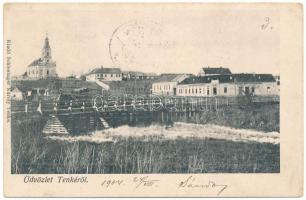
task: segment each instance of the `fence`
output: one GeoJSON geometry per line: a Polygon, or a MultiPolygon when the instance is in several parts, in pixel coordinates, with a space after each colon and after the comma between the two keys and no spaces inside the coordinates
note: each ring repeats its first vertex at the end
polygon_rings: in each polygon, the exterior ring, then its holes
{"type": "Polygon", "coordinates": [[[167,110],[181,112],[179,111],[212,110],[212,109],[217,110],[227,106],[242,105],[258,103],[279,103],[279,96],[254,96],[246,97],[248,96],[234,97],[182,97],[160,96],[142,96],[134,98],[126,97],[112,97],[104,98],[100,97],[95,99],[86,98],[55,101],[51,100],[31,101],[11,101],[11,114],[34,112],[54,113],[75,112],[83,112],[90,111],[94,109],[101,112],[135,111],[148,111],[167,110]]]}

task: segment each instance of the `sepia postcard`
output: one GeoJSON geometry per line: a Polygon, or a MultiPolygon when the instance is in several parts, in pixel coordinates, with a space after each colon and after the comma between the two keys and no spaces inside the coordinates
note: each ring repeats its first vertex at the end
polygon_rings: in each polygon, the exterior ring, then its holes
{"type": "Polygon", "coordinates": [[[245,4],[165,3],[82,3],[46,4],[40,3],[10,3],[4,5],[4,114],[4,192],[6,197],[287,197],[303,196],[303,6],[299,4],[272,4],[267,3],[245,4]]]}

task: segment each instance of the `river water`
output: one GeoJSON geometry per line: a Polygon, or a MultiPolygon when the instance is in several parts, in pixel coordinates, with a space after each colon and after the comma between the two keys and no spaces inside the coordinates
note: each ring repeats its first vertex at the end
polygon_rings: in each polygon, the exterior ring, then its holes
{"type": "Polygon", "coordinates": [[[94,132],[88,135],[80,136],[47,136],[47,139],[65,141],[70,142],[74,142],[78,141],[99,143],[108,142],[115,142],[119,139],[122,139],[130,137],[146,140],[150,138],[154,138],[164,140],[173,140],[179,138],[192,138],[207,139],[205,138],[221,139],[240,142],[255,142],[264,143],[279,144],[280,140],[280,134],[276,132],[271,132],[267,133],[253,130],[239,129],[209,124],[195,124],[189,123],[177,122],[171,127],[156,124],[144,127],[137,126],[133,127],[126,125],[120,126],[116,128],[111,128],[104,130],[94,132]]]}

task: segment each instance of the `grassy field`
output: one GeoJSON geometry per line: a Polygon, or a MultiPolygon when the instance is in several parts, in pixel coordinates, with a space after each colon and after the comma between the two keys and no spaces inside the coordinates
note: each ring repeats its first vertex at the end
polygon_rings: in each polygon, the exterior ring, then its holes
{"type": "Polygon", "coordinates": [[[20,146],[13,148],[15,156],[12,161],[12,173],[222,173],[254,173],[259,172],[263,173],[274,172],[279,172],[279,145],[255,143],[244,143],[221,140],[207,139],[181,139],[160,141],[153,138],[145,141],[132,138],[114,143],[108,143],[96,144],[80,142],[71,143],[51,141],[46,141],[35,139],[26,143],[22,142],[20,146]]]}
{"type": "MultiPolygon", "coordinates": [[[[28,173],[146,173],[259,173],[278,173],[280,170],[280,150],[279,145],[265,143],[247,142],[235,142],[226,140],[190,138],[179,138],[168,140],[161,140],[157,137],[135,138],[136,137],[121,138],[117,138],[117,142],[107,142],[98,144],[86,142],[71,142],[47,140],[42,136],[41,131],[47,118],[38,115],[31,120],[13,120],[12,133],[11,131],[12,146],[11,172],[23,174],[28,173]]],[[[238,128],[251,128],[264,131],[275,131],[279,130],[279,110],[278,105],[270,105],[270,107],[262,106],[246,110],[242,109],[224,110],[209,114],[200,116],[196,115],[187,120],[183,118],[179,120],[195,123],[208,123],[213,122],[216,124],[230,126],[238,128]]]]}
{"type": "Polygon", "coordinates": [[[26,135],[14,139],[12,150],[13,150],[11,166],[12,166],[12,173],[120,173],[254,173],[258,172],[263,173],[275,173],[279,172],[279,157],[280,159],[279,145],[264,143],[252,143],[236,142],[224,140],[190,138],[186,139],[178,138],[174,140],[161,140],[155,137],[145,138],[120,138],[115,142],[108,142],[99,144],[84,142],[71,142],[47,140],[40,136],[36,135],[26,135]]]}

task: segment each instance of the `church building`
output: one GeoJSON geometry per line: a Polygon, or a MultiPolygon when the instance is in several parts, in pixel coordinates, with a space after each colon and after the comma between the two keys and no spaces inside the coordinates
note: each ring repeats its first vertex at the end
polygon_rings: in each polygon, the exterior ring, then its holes
{"type": "Polygon", "coordinates": [[[57,76],[56,71],[56,61],[55,63],[52,59],[51,50],[48,37],[46,36],[44,43],[43,49],[42,50],[41,57],[33,61],[27,68],[27,77],[31,79],[45,79],[51,77],[55,77],[57,76]]]}

